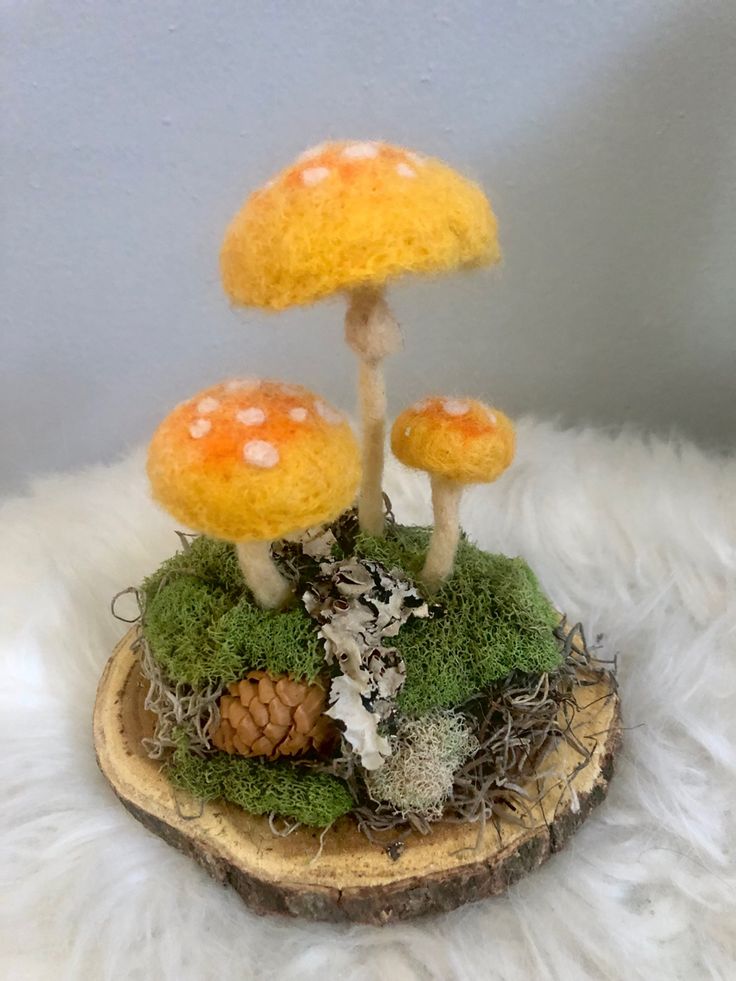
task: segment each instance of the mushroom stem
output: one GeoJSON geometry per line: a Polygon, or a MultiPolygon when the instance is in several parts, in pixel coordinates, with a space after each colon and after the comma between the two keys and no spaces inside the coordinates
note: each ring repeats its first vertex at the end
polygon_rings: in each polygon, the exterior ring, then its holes
{"type": "Polygon", "coordinates": [[[435,593],[452,572],[459,538],[459,504],[463,488],[459,482],[432,474],[431,479],[434,527],[430,544],[420,578],[428,592],[435,593]]]}
{"type": "Polygon", "coordinates": [[[276,609],[285,605],[292,593],[292,586],[279,572],[271,556],[269,541],[243,541],[235,544],[240,567],[247,585],[260,606],[267,609],[276,609]]]}
{"type": "Polygon", "coordinates": [[[345,322],[346,341],[360,359],[359,378],[359,396],[362,430],[362,479],[358,508],[360,529],[372,535],[382,536],[384,528],[384,514],[382,485],[385,433],[386,395],[381,363],[384,358],[400,349],[401,337],[398,325],[387,304],[380,288],[365,286],[350,292],[345,322]]]}
{"type": "Polygon", "coordinates": [[[384,530],[384,513],[382,489],[384,458],[386,398],[383,375],[379,363],[362,361],[359,367],[359,394],[362,422],[362,476],[358,502],[359,525],[362,531],[381,538],[384,530]]]}

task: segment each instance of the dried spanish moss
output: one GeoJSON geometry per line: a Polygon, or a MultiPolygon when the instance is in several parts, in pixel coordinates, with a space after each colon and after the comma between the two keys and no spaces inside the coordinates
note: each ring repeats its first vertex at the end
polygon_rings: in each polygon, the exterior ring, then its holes
{"type": "MultiPolygon", "coordinates": [[[[576,736],[576,717],[580,709],[579,701],[583,690],[605,679],[613,680],[616,663],[599,660],[589,651],[581,624],[571,626],[563,619],[555,633],[565,660],[558,670],[538,676],[531,686],[527,675],[515,674],[482,697],[475,697],[462,707],[479,741],[478,750],[456,773],[451,796],[441,820],[479,824],[479,844],[487,823],[502,819],[523,825],[542,796],[527,789],[531,779],[538,781],[547,776],[559,776],[568,782],[590,762],[593,751],[576,736]],[[580,757],[579,765],[571,776],[544,771],[544,761],[561,741],[568,743],[580,757]]],[[[342,755],[325,767],[347,781],[358,805],[353,813],[362,832],[372,841],[381,844],[389,855],[399,856],[408,835],[415,831],[423,835],[431,832],[431,822],[417,814],[400,815],[389,808],[371,801],[366,792],[362,771],[346,747],[342,755]],[[393,833],[388,839],[380,836],[387,832],[393,833]]]]}
{"type": "Polygon", "coordinates": [[[153,655],[141,627],[145,616],[145,597],[141,590],[131,586],[112,597],[112,614],[124,622],[137,624],[136,636],[131,647],[138,660],[141,672],[149,684],[143,707],[155,715],[154,734],[150,737],[145,737],[142,742],[150,759],[161,760],[178,745],[176,735],[185,734],[192,752],[202,755],[211,747],[210,735],[220,722],[218,702],[225,686],[221,684],[211,684],[195,691],[187,684],[174,684],[165,676],[153,655]],[[121,596],[132,593],[138,606],[138,615],[132,619],[121,617],[116,611],[116,602],[121,596]]]}

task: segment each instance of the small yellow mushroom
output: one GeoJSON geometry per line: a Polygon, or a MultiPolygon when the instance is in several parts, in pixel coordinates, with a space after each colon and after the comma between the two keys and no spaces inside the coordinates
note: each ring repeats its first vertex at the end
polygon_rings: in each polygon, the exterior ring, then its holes
{"type": "Polygon", "coordinates": [[[245,580],[260,606],[276,609],[288,601],[293,589],[277,569],[270,552],[271,541],[334,519],[353,502],[360,479],[360,450],[345,417],[325,401],[302,387],[273,381],[233,380],[207,389],[177,407],[164,419],[153,437],[148,454],[148,473],[154,497],[178,520],[197,531],[234,543],[245,580]]]}
{"type": "Polygon", "coordinates": [[[429,592],[436,592],[452,572],[459,536],[459,504],[464,485],[472,483],[492,482],[506,470],[514,457],[515,437],[513,424],[503,413],[476,400],[435,397],[422,400],[401,413],[394,423],[391,436],[392,449],[397,458],[407,466],[428,472],[431,480],[434,517],[434,531],[420,578],[429,592]]]}

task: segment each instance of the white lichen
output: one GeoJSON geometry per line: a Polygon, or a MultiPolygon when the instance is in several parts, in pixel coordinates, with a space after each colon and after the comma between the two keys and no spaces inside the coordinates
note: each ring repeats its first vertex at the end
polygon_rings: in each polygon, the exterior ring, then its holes
{"type": "Polygon", "coordinates": [[[304,607],[320,624],[319,636],[324,644],[327,664],[337,663],[343,675],[334,679],[330,690],[331,716],[346,724],[345,739],[367,770],[375,769],[391,751],[391,742],[378,734],[378,725],[391,717],[396,707],[396,698],[405,681],[405,664],[399,652],[385,644],[385,639],[396,636],[404,623],[413,617],[425,618],[429,616],[428,606],[415,588],[394,570],[389,571],[379,563],[364,558],[321,563],[319,578],[303,596],[304,607]]]}
{"type": "Polygon", "coordinates": [[[329,696],[330,705],[325,714],[344,723],[344,736],[353,750],[360,758],[362,764],[366,771],[374,771],[383,766],[385,758],[392,751],[389,740],[378,733],[379,715],[365,707],[360,683],[344,674],[332,680],[329,696]]]}

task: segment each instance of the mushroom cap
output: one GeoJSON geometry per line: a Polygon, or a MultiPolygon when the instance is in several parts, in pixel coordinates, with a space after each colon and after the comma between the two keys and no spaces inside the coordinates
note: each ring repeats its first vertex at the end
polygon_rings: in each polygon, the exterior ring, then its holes
{"type": "Polygon", "coordinates": [[[221,250],[221,270],[224,289],[234,303],[278,310],[297,304],[308,304],[337,291],[363,285],[382,285],[387,279],[406,273],[434,274],[453,269],[495,263],[500,260],[496,219],[482,189],[441,162],[386,143],[341,141],[322,144],[309,150],[260,189],[251,194],[227,230],[221,250]]]}
{"type": "Polygon", "coordinates": [[[197,531],[229,541],[272,540],[333,519],[354,501],[360,477],[360,454],[358,444],[343,414],[304,387],[272,381],[235,380],[210,387],[175,408],[160,424],[149,446],[147,469],[154,497],[178,520],[197,531]]]}
{"type": "Polygon", "coordinates": [[[392,450],[398,459],[408,466],[461,483],[491,482],[500,476],[511,463],[515,450],[515,431],[511,421],[504,413],[477,400],[433,397],[422,400],[403,411],[394,422],[391,435],[392,450]]]}

